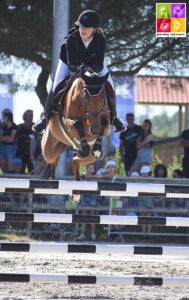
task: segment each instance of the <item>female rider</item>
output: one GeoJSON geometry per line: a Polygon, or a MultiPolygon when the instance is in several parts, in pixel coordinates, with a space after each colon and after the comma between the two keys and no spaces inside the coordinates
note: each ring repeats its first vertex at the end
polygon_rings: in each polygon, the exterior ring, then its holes
{"type": "MultiPolygon", "coordinates": [[[[95,11],[91,10],[87,10],[82,12],[75,23],[75,27],[69,31],[69,33],[64,42],[61,48],[60,57],[57,68],[53,85],[52,91],[54,91],[58,83],[65,78],[71,74],[76,72],[81,71],[85,72],[89,70],[95,72],[100,77],[105,76],[108,72],[108,68],[104,64],[105,47],[106,43],[105,38],[99,26],[99,17],[95,11]]],[[[108,105],[109,106],[112,123],[115,127],[117,133],[125,130],[125,125],[118,119],[116,109],[116,104],[113,81],[109,74],[106,86],[108,105]]],[[[51,115],[53,108],[53,106],[51,102],[52,98],[52,92],[46,101],[44,117],[37,125],[33,126],[37,132],[41,132],[46,126],[46,121],[51,115]]]]}

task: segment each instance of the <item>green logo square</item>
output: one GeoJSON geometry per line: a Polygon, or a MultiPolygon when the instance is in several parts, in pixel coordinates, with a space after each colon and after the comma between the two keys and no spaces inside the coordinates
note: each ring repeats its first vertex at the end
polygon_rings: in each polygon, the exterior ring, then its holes
{"type": "Polygon", "coordinates": [[[156,6],[156,18],[170,18],[171,16],[171,7],[170,3],[166,4],[167,3],[157,3],[156,6]]]}

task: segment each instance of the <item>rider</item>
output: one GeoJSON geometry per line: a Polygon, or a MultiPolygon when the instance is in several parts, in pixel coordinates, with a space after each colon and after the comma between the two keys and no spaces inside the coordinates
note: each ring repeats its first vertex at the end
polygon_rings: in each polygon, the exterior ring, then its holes
{"type": "MultiPolygon", "coordinates": [[[[61,48],[60,57],[57,68],[53,85],[52,91],[54,91],[58,83],[66,77],[75,72],[92,70],[93,72],[97,73],[99,77],[105,76],[108,72],[108,68],[104,65],[105,45],[106,43],[105,38],[99,26],[99,17],[95,11],[91,10],[85,10],[79,15],[78,19],[75,23],[75,27],[70,30],[61,48]]],[[[121,132],[125,130],[125,125],[117,118],[116,104],[113,81],[109,73],[106,87],[108,104],[110,111],[112,123],[115,127],[115,132],[121,132]]],[[[52,92],[47,99],[46,103],[45,108],[44,118],[39,123],[34,126],[36,132],[41,132],[46,126],[46,121],[51,115],[53,108],[54,108],[51,102],[52,98],[52,92]]]]}

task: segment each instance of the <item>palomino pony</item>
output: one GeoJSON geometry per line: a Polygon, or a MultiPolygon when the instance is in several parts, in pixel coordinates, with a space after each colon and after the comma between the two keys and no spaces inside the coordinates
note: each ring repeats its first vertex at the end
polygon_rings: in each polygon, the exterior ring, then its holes
{"type": "MultiPolygon", "coordinates": [[[[75,79],[66,93],[63,100],[64,105],[61,105],[58,113],[54,112],[48,123],[48,125],[43,135],[41,144],[43,157],[47,163],[51,165],[53,171],[56,165],[58,157],[64,152],[67,146],[70,146],[77,151],[73,156],[73,167],[76,179],[76,180],[80,180],[79,169],[80,164],[87,164],[94,163],[96,159],[102,158],[102,139],[107,135],[110,124],[110,119],[105,86],[105,81],[107,80],[108,74],[104,77],[90,76],[89,77],[82,73],[80,77],[75,79]]],[[[55,91],[54,97],[57,97],[58,93],[61,95],[63,86],[63,82],[60,82],[55,91]]],[[[54,171],[50,174],[54,177],[54,171]]]]}

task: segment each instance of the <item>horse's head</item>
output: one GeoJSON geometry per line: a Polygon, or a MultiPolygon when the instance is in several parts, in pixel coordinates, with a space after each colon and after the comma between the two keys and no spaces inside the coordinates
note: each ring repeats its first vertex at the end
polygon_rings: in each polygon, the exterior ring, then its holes
{"type": "Polygon", "coordinates": [[[91,134],[96,136],[103,135],[104,130],[108,123],[109,117],[109,115],[106,95],[105,82],[107,80],[108,74],[107,75],[103,77],[93,76],[88,76],[84,74],[81,75],[82,81],[82,97],[85,113],[85,115],[87,119],[87,123],[89,126],[89,130],[91,134]]]}

